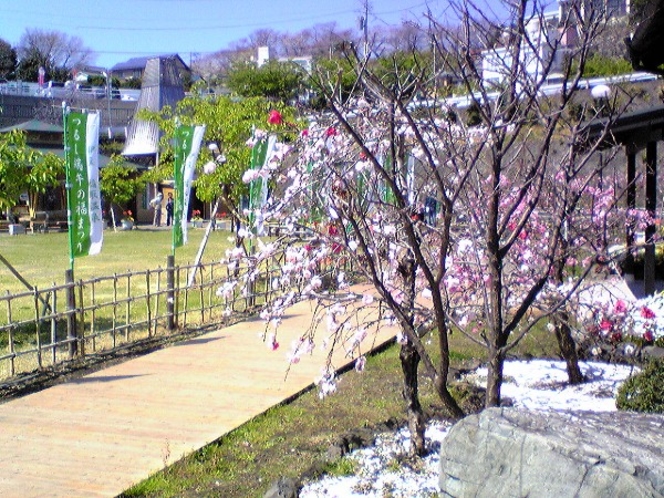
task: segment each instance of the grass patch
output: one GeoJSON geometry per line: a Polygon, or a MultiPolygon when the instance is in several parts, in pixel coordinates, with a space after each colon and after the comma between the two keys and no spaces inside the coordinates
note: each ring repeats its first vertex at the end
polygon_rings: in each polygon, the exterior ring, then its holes
{"type": "Polygon", "coordinates": [[[323,472],[328,475],[339,477],[343,477],[355,475],[358,469],[357,463],[349,458],[344,457],[334,461],[324,464],[323,468],[323,472]]]}
{"type": "MultiPolygon", "coordinates": [[[[389,420],[406,420],[401,392],[401,372],[398,346],[394,345],[368,359],[364,373],[349,371],[340,377],[337,393],[321,400],[315,390],[308,391],[289,403],[271,409],[202,449],[186,457],[125,492],[121,497],[186,497],[221,496],[228,498],[261,497],[281,477],[299,478],[304,475],[313,477],[323,473],[345,475],[356,472],[352,460],[345,458],[327,461],[326,452],[339,436],[356,429],[377,427],[389,420]]],[[[482,349],[459,333],[451,337],[453,367],[465,367],[468,360],[475,360],[482,349]]],[[[422,406],[431,417],[444,415],[430,382],[422,377],[421,388],[422,406]]],[[[556,349],[549,349],[549,345],[556,345],[544,336],[521,344],[519,352],[532,355],[544,353],[550,357],[556,354],[556,349]]],[[[462,387],[454,390],[460,401],[474,403],[473,394],[462,387]]],[[[544,328],[534,333],[538,336],[547,333],[544,328]]]]}
{"type": "MultiPolygon", "coordinates": [[[[171,232],[167,230],[139,230],[119,231],[105,230],[102,252],[96,256],[75,258],[74,279],[86,279],[148,269],[166,268],[167,257],[171,252],[171,232]]],[[[65,232],[8,237],[0,236],[0,252],[30,284],[39,288],[50,287],[53,283],[64,284],[64,275],[69,266],[68,237],[65,232]]],[[[227,240],[231,234],[227,231],[212,231],[203,258],[203,262],[217,261],[224,256],[225,250],[233,245],[227,240]]],[[[193,263],[205,230],[190,230],[188,234],[189,242],[176,250],[175,264],[181,266],[193,263]]],[[[25,286],[18,281],[3,264],[0,264],[0,291],[13,293],[26,291],[25,286]]]]}

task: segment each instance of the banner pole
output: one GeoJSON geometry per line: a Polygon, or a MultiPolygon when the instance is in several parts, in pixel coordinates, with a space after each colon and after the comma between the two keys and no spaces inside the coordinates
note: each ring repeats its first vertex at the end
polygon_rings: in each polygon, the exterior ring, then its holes
{"type": "Polygon", "coordinates": [[[172,237],[171,255],[175,259],[176,243],[176,230],[178,229],[177,224],[181,222],[181,216],[176,216],[178,203],[182,202],[180,189],[178,185],[179,159],[180,154],[179,151],[178,137],[179,121],[176,121],[175,125],[174,140],[174,185],[174,190],[175,196],[173,206],[174,216],[173,216],[171,233],[172,237]]]}
{"type": "Polygon", "coordinates": [[[70,150],[68,140],[68,118],[69,110],[64,101],[62,102],[63,122],[63,135],[65,159],[65,189],[67,208],[67,223],[68,233],[69,255],[70,269],[73,276],[74,268],[74,257],[73,236],[73,232],[72,228],[73,222],[71,202],[71,197],[70,193],[72,188],[70,157],[70,150]]]}

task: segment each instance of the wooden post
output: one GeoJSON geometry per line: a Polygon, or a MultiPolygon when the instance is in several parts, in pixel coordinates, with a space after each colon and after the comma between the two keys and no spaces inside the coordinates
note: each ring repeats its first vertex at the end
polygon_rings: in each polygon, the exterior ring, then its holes
{"type": "Polygon", "coordinates": [[[167,299],[166,303],[167,315],[167,328],[169,332],[176,330],[175,311],[175,259],[173,255],[169,255],[167,258],[167,299]]]}
{"type": "Polygon", "coordinates": [[[67,338],[69,342],[69,358],[73,359],[77,352],[76,320],[75,303],[75,295],[73,275],[73,269],[68,269],[65,273],[66,295],[66,310],[67,338]]]}
{"type": "MultiPolygon", "coordinates": [[[[636,157],[637,151],[631,147],[626,150],[627,156],[627,185],[626,200],[628,213],[632,211],[636,208],[636,187],[635,183],[636,173],[636,157]]],[[[634,275],[634,256],[633,252],[634,240],[634,221],[628,218],[626,226],[626,243],[627,253],[624,267],[625,273],[634,275]]]]}
{"type": "MultiPolygon", "coordinates": [[[[654,220],[656,213],[657,181],[656,171],[657,151],[657,143],[653,141],[647,144],[646,153],[646,180],[645,207],[648,214],[654,220]]],[[[655,246],[654,237],[656,233],[656,228],[654,221],[649,223],[645,230],[644,278],[644,291],[647,296],[655,294],[655,246]]]]}

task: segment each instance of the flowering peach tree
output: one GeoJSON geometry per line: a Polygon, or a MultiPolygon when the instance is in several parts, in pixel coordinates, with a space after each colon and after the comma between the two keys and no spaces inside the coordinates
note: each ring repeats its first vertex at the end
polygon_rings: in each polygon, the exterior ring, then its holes
{"type": "MultiPolygon", "coordinates": [[[[572,375],[576,360],[568,302],[587,277],[606,264],[606,248],[625,226],[616,209],[617,192],[600,185],[599,176],[607,161],[596,161],[596,151],[605,134],[592,143],[584,139],[584,124],[569,110],[578,90],[579,72],[565,74],[571,83],[552,99],[540,93],[545,76],[534,78],[518,64],[509,65],[497,96],[490,84],[478,84],[479,63],[468,56],[482,36],[490,36],[483,18],[464,39],[458,30],[442,32],[449,37],[445,47],[454,47],[457,63],[450,64],[479,112],[479,122],[468,126],[464,112],[437,98],[417,76],[390,78],[390,85],[384,84],[352,50],[345,54],[357,70],[357,99],[339,100],[331,75],[320,74],[320,91],[325,93],[330,111],[315,118],[296,140],[277,146],[264,163],[243,175],[245,183],[267,182],[271,194],[243,212],[246,227],[240,235],[252,247],[239,246],[226,254],[231,269],[247,264],[251,270],[219,290],[221,296],[249,286],[258,278],[258,270],[278,255],[284,263],[270,285],[283,293],[262,310],[267,345],[279,352],[279,326],[288,306],[300,299],[310,299],[318,305],[313,325],[288,349],[288,361],[293,365],[317,347],[344,349],[359,371],[366,365],[361,340],[383,325],[396,325],[403,376],[403,393],[415,453],[424,453],[424,415],[419,399],[419,375],[427,376],[450,416],[460,417],[464,413],[448,389],[451,333],[460,333],[485,348],[488,364],[486,406],[500,405],[503,365],[508,355],[537,325],[552,322],[572,375]],[[282,228],[273,238],[263,230],[266,220],[282,228]],[[317,323],[325,324],[323,335],[315,333],[317,323]],[[419,102],[412,99],[419,93],[429,97],[419,102]]],[[[532,14],[524,5],[512,7],[514,54],[517,59],[520,43],[531,42],[523,25],[532,14]]],[[[573,57],[582,62],[598,25],[576,26],[582,44],[573,57]]],[[[323,395],[335,391],[334,366],[330,360],[318,382],[323,395]]],[[[259,131],[251,146],[266,138],[259,131]]],[[[585,110],[592,116],[593,104],[588,102],[585,110]]],[[[278,123],[278,116],[270,114],[270,123],[278,123]]]]}

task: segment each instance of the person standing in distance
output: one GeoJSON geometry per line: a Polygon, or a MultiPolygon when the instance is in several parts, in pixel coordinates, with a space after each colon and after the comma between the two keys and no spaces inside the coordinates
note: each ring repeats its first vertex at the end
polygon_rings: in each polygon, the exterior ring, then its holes
{"type": "Polygon", "coordinates": [[[169,226],[172,224],[173,220],[173,216],[174,202],[172,193],[169,192],[167,198],[166,207],[165,205],[166,211],[166,225],[169,226]]]}
{"type": "Polygon", "coordinates": [[[153,225],[157,227],[161,225],[162,206],[163,196],[162,192],[159,192],[156,197],[151,200],[149,204],[154,210],[153,225]]]}

